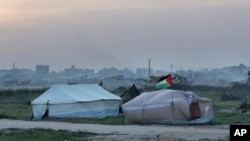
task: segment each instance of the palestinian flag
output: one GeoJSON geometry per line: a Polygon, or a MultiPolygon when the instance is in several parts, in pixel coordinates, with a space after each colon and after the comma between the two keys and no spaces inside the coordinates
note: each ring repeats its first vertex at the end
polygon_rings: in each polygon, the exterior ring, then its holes
{"type": "Polygon", "coordinates": [[[172,86],[172,78],[170,73],[169,75],[161,77],[157,82],[156,84],[156,88],[158,89],[167,88],[171,86],[172,86]]]}

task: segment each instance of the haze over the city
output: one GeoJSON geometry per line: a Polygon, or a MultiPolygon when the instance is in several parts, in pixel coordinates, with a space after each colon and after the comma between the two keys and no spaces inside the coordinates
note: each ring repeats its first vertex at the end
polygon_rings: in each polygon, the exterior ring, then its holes
{"type": "Polygon", "coordinates": [[[45,64],[50,65],[51,70],[57,71],[73,65],[83,68],[91,68],[97,70],[106,67],[128,68],[133,70],[140,67],[148,67],[148,59],[151,58],[151,65],[153,69],[164,70],[170,70],[171,65],[189,69],[212,68],[217,68],[228,66],[238,65],[242,63],[249,66],[250,54],[250,1],[246,0],[181,0],[156,0],[152,1],[148,0],[79,0],[72,1],[60,0],[44,0],[40,1],[28,0],[0,0],[0,69],[11,69],[14,61],[18,68],[29,68],[34,69],[36,64],[45,64]]]}

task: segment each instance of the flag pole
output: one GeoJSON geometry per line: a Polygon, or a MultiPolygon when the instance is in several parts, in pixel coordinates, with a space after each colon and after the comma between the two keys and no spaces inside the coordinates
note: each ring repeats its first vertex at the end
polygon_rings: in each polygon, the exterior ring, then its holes
{"type": "Polygon", "coordinates": [[[151,76],[150,72],[151,68],[151,61],[149,57],[149,62],[148,75],[149,79],[148,77],[149,81],[150,87],[151,85],[151,79],[150,74],[151,76]]]}
{"type": "MultiPolygon", "coordinates": [[[[173,91],[171,90],[172,103],[172,120],[173,120],[174,117],[173,112],[173,105],[174,107],[173,98],[173,91]]],[[[171,65],[171,71],[170,74],[172,78],[172,71],[173,65],[171,65]]],[[[172,122],[173,122],[174,121],[172,121],[172,122]]]]}
{"type": "Polygon", "coordinates": [[[173,108],[174,105],[173,98],[174,100],[173,95],[173,90],[171,90],[172,100],[172,121],[174,117],[173,113],[174,115],[174,106],[173,108]]]}

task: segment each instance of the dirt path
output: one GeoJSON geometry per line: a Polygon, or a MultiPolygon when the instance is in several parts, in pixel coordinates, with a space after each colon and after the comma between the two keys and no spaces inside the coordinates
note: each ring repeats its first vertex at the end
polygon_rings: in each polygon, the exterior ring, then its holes
{"type": "Polygon", "coordinates": [[[101,140],[108,141],[114,140],[119,141],[132,140],[136,141],[147,140],[175,140],[179,139],[194,140],[199,140],[204,139],[208,140],[224,139],[229,136],[229,125],[221,126],[202,125],[198,126],[183,126],[161,125],[110,125],[88,124],[83,124],[55,122],[43,121],[24,121],[18,120],[0,119],[0,129],[17,128],[26,129],[39,128],[59,130],[60,129],[64,130],[77,131],[83,131],[95,133],[100,134],[100,135],[93,137],[89,138],[89,140],[101,140]]]}

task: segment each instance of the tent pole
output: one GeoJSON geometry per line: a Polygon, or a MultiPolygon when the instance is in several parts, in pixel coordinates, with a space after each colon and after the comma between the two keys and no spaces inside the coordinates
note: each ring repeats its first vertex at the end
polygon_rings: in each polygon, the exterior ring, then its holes
{"type": "MultiPolygon", "coordinates": [[[[173,110],[174,112],[173,107],[174,106],[173,99],[173,91],[171,89],[172,93],[171,91],[172,103],[172,123],[174,118],[174,117],[173,113],[174,114],[173,110]]],[[[170,75],[172,76],[172,73],[173,65],[169,66],[171,67],[171,71],[170,75]]]]}
{"type": "Polygon", "coordinates": [[[172,121],[174,119],[173,110],[174,103],[173,102],[173,91],[171,92],[172,100],[172,121]]]}

